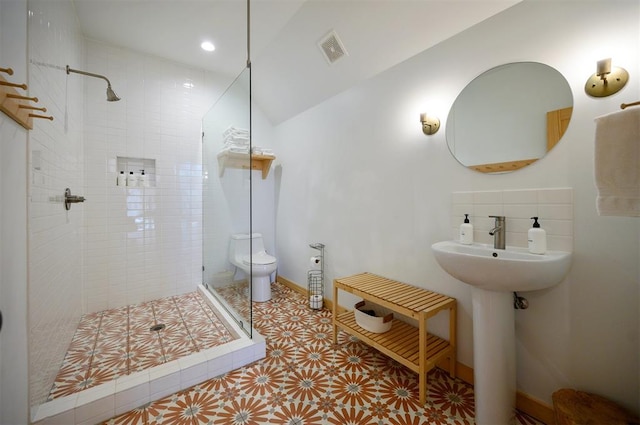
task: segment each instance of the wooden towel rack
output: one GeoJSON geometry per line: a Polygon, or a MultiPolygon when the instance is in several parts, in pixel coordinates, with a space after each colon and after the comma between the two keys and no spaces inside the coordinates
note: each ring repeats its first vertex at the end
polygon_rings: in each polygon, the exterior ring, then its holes
{"type": "MultiPolygon", "coordinates": [[[[17,89],[27,90],[27,85],[7,81],[4,77],[0,75],[0,110],[27,130],[33,129],[33,118],[53,120],[53,116],[32,113],[34,111],[47,112],[46,108],[32,105],[28,102],[38,102],[38,98],[25,96],[20,94],[17,89]]],[[[13,68],[0,68],[0,73],[4,73],[8,75],[13,75],[13,68]]]]}
{"type": "Polygon", "coordinates": [[[628,107],[633,106],[640,105],[640,101],[636,101],[638,102],[626,103],[622,103],[620,106],[621,109],[624,109],[628,107]]]}

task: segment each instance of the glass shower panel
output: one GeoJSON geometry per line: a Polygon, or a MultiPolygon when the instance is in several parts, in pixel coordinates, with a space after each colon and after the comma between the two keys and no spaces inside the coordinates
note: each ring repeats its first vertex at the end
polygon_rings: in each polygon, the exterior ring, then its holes
{"type": "MultiPolygon", "coordinates": [[[[250,103],[250,68],[246,68],[235,80],[203,118],[203,283],[233,316],[250,337],[252,327],[251,276],[240,267],[235,266],[230,260],[230,248],[233,235],[251,234],[251,212],[250,131],[251,116],[250,103]]],[[[238,243],[239,248],[247,247],[246,255],[250,255],[249,240],[245,240],[246,244],[238,243]]]]}

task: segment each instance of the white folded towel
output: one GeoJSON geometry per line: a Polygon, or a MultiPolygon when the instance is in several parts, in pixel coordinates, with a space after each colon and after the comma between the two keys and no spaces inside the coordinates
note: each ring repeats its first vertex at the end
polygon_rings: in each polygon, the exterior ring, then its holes
{"type": "Polygon", "coordinates": [[[244,145],[248,146],[249,144],[249,139],[239,138],[231,137],[233,138],[227,138],[223,139],[223,143],[226,145],[235,145],[244,146],[244,145]]]}
{"type": "Polygon", "coordinates": [[[248,154],[249,150],[248,146],[244,147],[230,146],[231,147],[226,147],[221,150],[220,153],[227,152],[231,153],[235,153],[248,154]]]}
{"type": "Polygon", "coordinates": [[[248,138],[249,136],[249,130],[245,129],[238,128],[231,126],[230,125],[223,133],[223,137],[229,137],[233,136],[240,137],[244,137],[248,138]]]}
{"type": "Polygon", "coordinates": [[[595,180],[598,191],[597,204],[598,214],[602,216],[640,216],[640,106],[604,115],[596,118],[595,151],[595,180]]]}

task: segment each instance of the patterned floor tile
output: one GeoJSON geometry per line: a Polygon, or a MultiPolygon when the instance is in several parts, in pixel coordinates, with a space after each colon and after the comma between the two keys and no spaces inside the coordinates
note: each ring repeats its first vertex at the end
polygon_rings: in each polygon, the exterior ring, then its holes
{"type": "MultiPolygon", "coordinates": [[[[254,304],[254,326],[267,340],[266,358],[260,361],[220,376],[112,419],[104,424],[168,424],[191,425],[208,424],[241,425],[283,424],[316,425],[472,425],[474,412],[473,387],[461,381],[450,378],[447,372],[435,368],[429,373],[427,403],[419,405],[417,375],[398,363],[343,332],[338,334],[338,344],[333,344],[332,336],[331,313],[326,310],[312,310],[306,307],[305,298],[279,284],[273,284],[272,301],[254,304]]],[[[536,421],[518,411],[516,418],[519,425],[541,425],[536,421]]]]}
{"type": "MultiPolygon", "coordinates": [[[[78,392],[84,389],[188,355],[199,350],[223,344],[236,338],[213,312],[200,294],[195,292],[161,299],[125,307],[83,315],[49,395],[48,400],[78,392]],[[160,323],[165,325],[161,331],[155,331],[150,328],[160,323]],[[200,345],[196,343],[192,333],[196,335],[200,345]]],[[[138,409],[141,415],[132,414],[131,423],[149,423],[149,418],[146,409],[138,409]]]]}

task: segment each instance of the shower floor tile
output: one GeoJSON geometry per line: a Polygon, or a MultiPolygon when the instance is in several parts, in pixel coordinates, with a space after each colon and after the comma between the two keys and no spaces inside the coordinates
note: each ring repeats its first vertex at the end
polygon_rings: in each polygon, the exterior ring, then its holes
{"type": "MultiPolygon", "coordinates": [[[[435,367],[428,375],[428,400],[423,406],[419,404],[417,375],[402,365],[343,332],[339,333],[338,344],[333,344],[331,312],[327,310],[310,310],[306,298],[277,282],[272,288],[272,301],[253,304],[254,328],[267,339],[267,356],[262,360],[219,376],[159,400],[151,402],[104,422],[103,425],[149,425],[153,424],[176,425],[218,424],[223,425],[297,424],[316,425],[396,425],[447,424],[474,425],[474,395],[472,386],[458,379],[451,379],[447,373],[435,367]]],[[[518,411],[515,422],[520,425],[542,425],[538,421],[518,411]]]]}
{"type": "Polygon", "coordinates": [[[188,294],[160,299],[135,305],[84,315],[81,320],[49,395],[48,401],[75,393],[129,374],[147,369],[236,339],[235,335],[229,331],[200,294],[194,292],[188,294]],[[160,330],[152,330],[153,326],[158,326],[160,330]]]}

